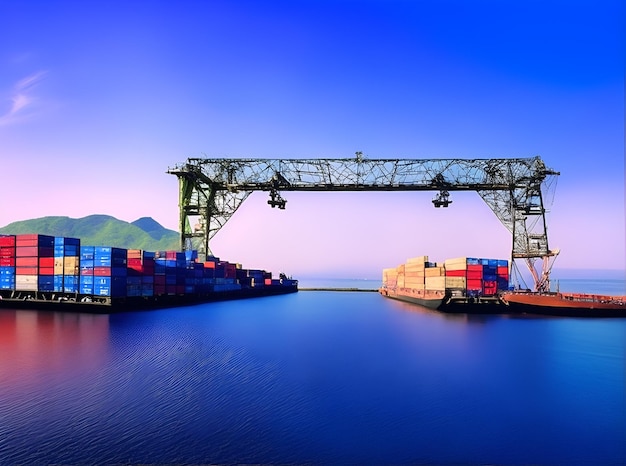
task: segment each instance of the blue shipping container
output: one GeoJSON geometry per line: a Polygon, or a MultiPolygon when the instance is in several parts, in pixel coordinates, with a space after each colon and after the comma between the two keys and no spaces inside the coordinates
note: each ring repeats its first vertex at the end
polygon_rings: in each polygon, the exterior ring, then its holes
{"type": "Polygon", "coordinates": [[[54,291],[57,292],[63,292],[64,290],[63,281],[63,275],[54,275],[54,291]]]}
{"type": "Polygon", "coordinates": [[[64,292],[74,293],[78,292],[79,288],[79,277],[74,275],[64,275],[64,292]]]}
{"type": "Polygon", "coordinates": [[[94,259],[95,251],[95,247],[93,246],[81,246],[80,248],[80,252],[81,262],[84,260],[89,260],[93,261],[94,259]]]}
{"type": "Polygon", "coordinates": [[[0,266],[0,277],[7,276],[14,276],[15,274],[15,267],[13,266],[0,266]]]}
{"type": "Polygon", "coordinates": [[[54,288],[54,275],[39,275],[38,278],[38,291],[46,292],[50,292],[55,291],[54,288]]]}

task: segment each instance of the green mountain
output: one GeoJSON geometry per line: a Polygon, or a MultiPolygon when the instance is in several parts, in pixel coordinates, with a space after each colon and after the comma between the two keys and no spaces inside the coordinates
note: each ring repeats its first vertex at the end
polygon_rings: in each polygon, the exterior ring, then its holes
{"type": "Polygon", "coordinates": [[[179,249],[179,234],[175,231],[167,229],[151,218],[147,217],[141,218],[131,223],[119,220],[111,216],[103,215],[91,215],[83,218],[76,219],[60,216],[52,216],[16,222],[0,228],[0,234],[41,234],[55,236],[78,238],[82,241],[80,245],[105,246],[152,251],[179,249]]]}

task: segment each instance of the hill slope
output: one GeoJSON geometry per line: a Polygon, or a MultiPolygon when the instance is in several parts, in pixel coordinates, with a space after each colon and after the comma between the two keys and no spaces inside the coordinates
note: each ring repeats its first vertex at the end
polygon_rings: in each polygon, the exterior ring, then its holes
{"type": "Polygon", "coordinates": [[[83,218],[76,219],[60,216],[52,216],[16,222],[10,224],[0,229],[0,234],[22,234],[33,233],[66,237],[79,238],[82,245],[106,246],[153,251],[164,250],[179,250],[179,236],[177,232],[165,228],[151,218],[145,217],[130,223],[105,215],[91,215],[83,218]]]}

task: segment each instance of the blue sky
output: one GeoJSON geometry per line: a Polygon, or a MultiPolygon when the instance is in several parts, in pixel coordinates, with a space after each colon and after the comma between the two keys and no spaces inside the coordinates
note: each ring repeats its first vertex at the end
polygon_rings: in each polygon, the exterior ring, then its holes
{"type": "MultiPolygon", "coordinates": [[[[488,158],[541,156],[551,168],[561,172],[548,224],[551,245],[562,249],[555,268],[626,269],[624,199],[624,4],[620,1],[407,1],[395,0],[103,2],[25,0],[0,2],[0,166],[2,171],[0,225],[53,214],[77,218],[98,212],[129,221],[149,215],[168,228],[177,229],[178,180],[166,170],[191,156],[292,158],[349,157],[361,150],[369,158],[488,158]]],[[[379,270],[418,255],[429,255],[434,262],[457,256],[509,257],[511,237],[475,193],[455,193],[449,210],[432,209],[432,193],[286,193],[286,211],[269,209],[264,193],[253,194],[211,244],[216,255],[248,266],[299,274],[379,277],[379,270]]]]}

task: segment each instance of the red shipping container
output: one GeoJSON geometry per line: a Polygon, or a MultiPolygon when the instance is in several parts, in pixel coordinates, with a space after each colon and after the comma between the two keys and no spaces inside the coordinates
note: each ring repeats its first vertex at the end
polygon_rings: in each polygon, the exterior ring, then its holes
{"type": "Polygon", "coordinates": [[[495,281],[484,281],[483,292],[484,296],[492,296],[496,294],[497,292],[497,282],[495,281]]]}
{"type": "Polygon", "coordinates": [[[38,258],[36,257],[17,257],[15,260],[15,265],[19,267],[37,267],[38,265],[38,258]]]}
{"type": "Polygon", "coordinates": [[[467,270],[470,271],[481,271],[481,273],[483,269],[483,265],[481,264],[468,264],[467,266],[467,270]]]}
{"type": "Polygon", "coordinates": [[[13,234],[8,236],[0,236],[0,247],[13,246],[15,246],[16,242],[16,238],[13,234]]]}
{"type": "Polygon", "coordinates": [[[16,275],[37,275],[39,271],[39,267],[17,267],[17,265],[15,271],[16,275]]]}
{"type": "Polygon", "coordinates": [[[54,263],[55,259],[54,257],[40,257],[39,260],[39,267],[54,267],[54,263]]]}
{"type": "Polygon", "coordinates": [[[130,266],[142,266],[142,259],[139,257],[128,257],[127,261],[127,265],[129,266],[130,269],[130,266]]]}
{"type": "Polygon", "coordinates": [[[467,290],[471,290],[474,291],[478,290],[482,291],[483,287],[483,281],[480,279],[469,279],[468,277],[467,282],[467,287],[466,285],[467,290]]]}
{"type": "Polygon", "coordinates": [[[80,275],[85,276],[93,276],[93,268],[89,267],[82,267],[80,271],[80,275]]]}
{"type": "Polygon", "coordinates": [[[39,270],[39,275],[54,275],[54,267],[40,267],[39,270]]]}
{"type": "Polygon", "coordinates": [[[39,252],[37,246],[18,246],[16,247],[16,251],[15,253],[16,257],[37,257],[39,252]]]}
{"type": "Polygon", "coordinates": [[[209,262],[204,262],[204,268],[216,269],[216,263],[211,261],[207,261],[209,262]]]}
{"type": "Polygon", "coordinates": [[[23,246],[28,247],[37,246],[39,241],[38,240],[38,235],[34,234],[19,234],[21,235],[16,235],[16,240],[15,244],[18,246],[23,246]]]}
{"type": "Polygon", "coordinates": [[[482,268],[481,270],[469,270],[468,268],[467,275],[467,279],[470,280],[470,279],[475,280],[482,280],[483,276],[482,268]]]}
{"type": "Polygon", "coordinates": [[[18,242],[21,241],[38,241],[39,237],[39,234],[18,234],[17,236],[16,234],[16,239],[18,242]]]}
{"type": "Polygon", "coordinates": [[[108,267],[98,266],[100,267],[94,267],[93,270],[93,275],[96,276],[111,276],[111,269],[112,268],[108,267]]]}
{"type": "Polygon", "coordinates": [[[466,270],[446,270],[445,272],[445,276],[452,277],[466,277],[466,270]]]}
{"type": "Polygon", "coordinates": [[[14,257],[0,257],[0,267],[12,267],[16,265],[16,258],[14,257]]]}
{"type": "Polygon", "coordinates": [[[0,246],[0,257],[14,257],[15,255],[15,247],[11,246],[0,246]]]}
{"type": "Polygon", "coordinates": [[[504,266],[499,266],[497,269],[497,274],[499,277],[503,277],[508,278],[509,272],[509,271],[508,267],[504,266]]]}

